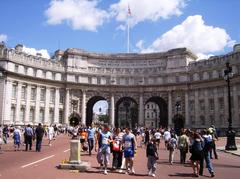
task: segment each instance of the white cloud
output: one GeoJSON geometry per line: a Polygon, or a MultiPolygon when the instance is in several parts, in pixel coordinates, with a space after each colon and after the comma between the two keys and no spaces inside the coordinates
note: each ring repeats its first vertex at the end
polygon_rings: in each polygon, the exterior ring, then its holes
{"type": "Polygon", "coordinates": [[[6,42],[7,40],[7,35],[3,34],[0,34],[0,42],[6,42]]]}
{"type": "Polygon", "coordinates": [[[195,53],[204,55],[205,54],[213,53],[224,50],[225,46],[226,47],[232,46],[235,42],[230,37],[224,29],[217,27],[209,26],[205,24],[203,20],[201,15],[197,15],[193,16],[188,16],[181,24],[174,27],[170,30],[155,40],[148,48],[144,49],[139,49],[144,53],[152,52],[157,51],[165,51],[173,48],[186,47],[195,53]]]}
{"type": "Polygon", "coordinates": [[[108,13],[105,11],[98,8],[97,7],[99,1],[97,0],[90,0],[92,1],[86,0],[52,0],[49,7],[45,12],[45,14],[47,18],[47,23],[51,25],[56,25],[64,23],[62,22],[67,22],[67,24],[71,26],[73,29],[78,30],[83,30],[96,31],[97,27],[102,25],[104,22],[108,17],[108,13]]]}
{"type": "Polygon", "coordinates": [[[128,17],[128,4],[131,12],[131,13],[130,23],[132,27],[140,22],[148,20],[152,21],[156,21],[160,19],[161,18],[166,19],[171,17],[172,16],[178,16],[182,14],[181,9],[186,5],[186,1],[189,1],[187,0],[121,0],[117,3],[113,4],[110,6],[110,10],[111,14],[115,17],[117,21],[124,22],[126,22],[128,17]]]}
{"type": "Polygon", "coordinates": [[[50,56],[47,50],[46,49],[42,49],[38,50],[34,48],[29,48],[25,46],[23,46],[23,52],[28,53],[26,54],[30,54],[36,56],[37,53],[40,53],[44,59],[45,58],[50,59],[50,56]]]}

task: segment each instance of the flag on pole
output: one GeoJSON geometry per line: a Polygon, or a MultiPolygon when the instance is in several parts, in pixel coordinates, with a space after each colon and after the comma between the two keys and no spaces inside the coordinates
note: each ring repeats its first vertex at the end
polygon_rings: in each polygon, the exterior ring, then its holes
{"type": "Polygon", "coordinates": [[[128,4],[128,15],[131,16],[132,14],[131,15],[131,10],[128,4]]]}

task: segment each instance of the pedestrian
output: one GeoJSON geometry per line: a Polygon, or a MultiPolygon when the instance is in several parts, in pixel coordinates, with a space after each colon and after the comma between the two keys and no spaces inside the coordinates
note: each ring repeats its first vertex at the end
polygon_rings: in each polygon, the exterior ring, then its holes
{"type": "Polygon", "coordinates": [[[3,129],[3,140],[5,144],[7,144],[9,135],[9,129],[7,125],[5,125],[3,129]]]}
{"type": "Polygon", "coordinates": [[[38,126],[35,131],[36,139],[36,152],[40,152],[41,150],[42,140],[45,132],[44,128],[43,128],[41,123],[39,123],[38,126]]]}
{"type": "Polygon", "coordinates": [[[203,140],[199,134],[200,133],[195,132],[194,134],[193,132],[193,138],[192,145],[190,147],[191,157],[190,157],[192,168],[193,168],[194,176],[198,177],[199,176],[200,168],[200,163],[203,162],[203,158],[204,158],[203,154],[203,150],[204,144],[203,140]]]}
{"type": "Polygon", "coordinates": [[[86,145],[86,141],[88,136],[87,135],[87,131],[86,133],[85,129],[81,128],[79,128],[79,133],[81,146],[82,150],[81,151],[83,152],[88,150],[88,145],[86,145]]]}
{"type": "Polygon", "coordinates": [[[163,137],[165,143],[165,147],[167,150],[168,143],[171,137],[171,134],[167,128],[166,128],[164,132],[163,137]]]}
{"type": "Polygon", "coordinates": [[[185,164],[186,162],[186,154],[188,153],[189,141],[188,136],[186,134],[185,130],[181,130],[181,135],[178,140],[178,148],[180,151],[180,162],[181,164],[185,164]]]}
{"type": "Polygon", "coordinates": [[[25,129],[24,135],[25,137],[26,146],[25,151],[32,150],[32,143],[33,137],[34,135],[33,130],[30,125],[29,123],[25,129]]]}
{"type": "Polygon", "coordinates": [[[122,150],[122,140],[124,133],[119,129],[121,128],[116,128],[114,131],[113,137],[112,148],[113,159],[112,166],[113,170],[118,170],[118,172],[122,172],[121,169],[123,153],[122,150]]]}
{"type": "Polygon", "coordinates": [[[99,131],[99,135],[98,140],[99,140],[98,145],[99,143],[98,149],[98,153],[97,157],[99,164],[100,162],[101,169],[101,171],[103,166],[104,172],[105,176],[106,175],[108,174],[107,169],[108,164],[109,166],[110,160],[110,152],[111,154],[110,147],[110,143],[112,139],[112,136],[110,132],[109,133],[109,129],[108,125],[104,125],[103,130],[104,131],[99,131]]]}
{"type": "Polygon", "coordinates": [[[137,148],[137,144],[135,136],[130,131],[128,127],[125,130],[126,133],[123,135],[123,139],[122,141],[124,149],[124,154],[126,170],[126,174],[135,174],[135,171],[133,166],[134,164],[134,155],[136,152],[137,148]],[[128,167],[129,165],[129,169],[128,167]]]}
{"type": "Polygon", "coordinates": [[[145,133],[145,145],[146,147],[150,139],[150,133],[148,129],[149,128],[146,128],[145,133]]]}
{"type": "Polygon", "coordinates": [[[54,132],[54,128],[51,124],[48,128],[48,134],[49,146],[53,145],[51,143],[52,139],[53,141],[54,132]]]}
{"type": "Polygon", "coordinates": [[[14,147],[14,149],[15,151],[20,150],[21,138],[21,134],[20,127],[16,127],[13,132],[14,147]]]}
{"type": "Polygon", "coordinates": [[[212,135],[213,141],[212,148],[210,154],[210,158],[213,159],[212,152],[214,154],[214,158],[217,159],[218,159],[218,157],[216,149],[216,142],[218,139],[218,138],[215,126],[214,125],[210,125],[212,126],[208,129],[211,135],[212,135]]]}
{"type": "Polygon", "coordinates": [[[159,129],[155,132],[154,137],[156,140],[157,149],[161,148],[160,147],[160,144],[161,134],[159,130],[159,129]]]}
{"type": "Polygon", "coordinates": [[[148,171],[148,175],[154,177],[156,176],[156,168],[157,162],[156,162],[158,159],[158,155],[156,143],[156,139],[154,138],[152,138],[147,146],[146,153],[146,155],[148,159],[147,165],[148,171]]]}
{"type": "Polygon", "coordinates": [[[0,124],[0,153],[2,153],[2,148],[1,147],[3,143],[3,139],[2,126],[0,124]]]}
{"type": "MultiPolygon", "coordinates": [[[[208,130],[203,130],[202,135],[204,142],[204,147],[203,149],[204,153],[204,157],[206,164],[206,166],[212,178],[213,177],[215,176],[215,175],[211,159],[210,158],[210,154],[213,144],[213,140],[212,135],[211,135],[209,130],[207,131],[208,130]]],[[[200,164],[200,168],[199,175],[203,175],[203,171],[204,165],[203,160],[200,164]]]]}
{"type": "Polygon", "coordinates": [[[169,162],[172,166],[173,162],[175,149],[177,148],[177,141],[176,137],[172,132],[171,137],[168,142],[167,145],[167,150],[169,150],[169,162]]]}
{"type": "Polygon", "coordinates": [[[88,140],[88,145],[89,155],[91,155],[92,150],[94,147],[94,138],[96,129],[91,126],[93,125],[90,125],[87,131],[88,135],[87,134],[88,140]]]}

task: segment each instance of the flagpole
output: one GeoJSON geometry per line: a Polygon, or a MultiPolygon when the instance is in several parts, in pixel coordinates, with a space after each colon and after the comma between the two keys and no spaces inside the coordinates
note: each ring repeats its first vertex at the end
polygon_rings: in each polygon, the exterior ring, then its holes
{"type": "Polygon", "coordinates": [[[129,19],[129,15],[128,17],[127,30],[127,53],[130,53],[130,32],[129,19]]]}

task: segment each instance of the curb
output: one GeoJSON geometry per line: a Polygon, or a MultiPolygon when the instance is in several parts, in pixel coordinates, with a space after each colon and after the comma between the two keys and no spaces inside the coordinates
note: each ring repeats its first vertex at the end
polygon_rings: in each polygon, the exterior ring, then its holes
{"type": "MultiPolygon", "coordinates": [[[[232,154],[232,155],[240,157],[240,154],[238,154],[227,151],[223,149],[216,149],[218,150],[225,153],[232,154]]],[[[239,150],[239,149],[238,148],[238,150],[239,150]]]]}

